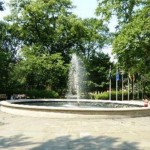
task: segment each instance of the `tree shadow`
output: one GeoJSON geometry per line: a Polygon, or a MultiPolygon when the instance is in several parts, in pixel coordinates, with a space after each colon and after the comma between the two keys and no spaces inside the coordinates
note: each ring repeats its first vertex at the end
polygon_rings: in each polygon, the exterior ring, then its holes
{"type": "Polygon", "coordinates": [[[0,126],[6,125],[8,123],[0,122],[0,126]]]}
{"type": "Polygon", "coordinates": [[[36,144],[38,143],[34,143],[29,140],[29,137],[26,137],[22,135],[14,135],[16,136],[12,136],[8,138],[0,136],[0,149],[3,148],[3,149],[7,149],[15,147],[20,147],[21,150],[21,147],[31,145],[36,144]]]}
{"type": "Polygon", "coordinates": [[[100,136],[96,137],[90,136],[86,136],[81,138],[75,139],[71,139],[71,136],[63,136],[50,140],[49,140],[41,144],[41,145],[31,149],[32,150],[141,150],[138,146],[138,142],[132,142],[126,141],[122,142],[121,139],[117,138],[110,137],[106,136],[100,136]]]}

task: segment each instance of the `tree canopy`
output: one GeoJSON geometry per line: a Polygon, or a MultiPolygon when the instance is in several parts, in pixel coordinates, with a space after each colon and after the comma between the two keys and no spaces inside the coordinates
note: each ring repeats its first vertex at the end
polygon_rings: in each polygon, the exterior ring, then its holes
{"type": "Polygon", "coordinates": [[[119,66],[125,71],[126,71],[132,81],[132,91],[133,89],[133,82],[140,81],[140,80],[135,80],[135,79],[142,75],[142,80],[146,80],[147,82],[150,80],[149,71],[149,63],[150,57],[149,59],[150,47],[150,8],[150,1],[148,0],[109,0],[111,1],[103,0],[98,0],[98,6],[96,10],[97,15],[101,17],[100,18],[107,26],[108,24],[114,15],[117,19],[117,24],[115,33],[113,33],[113,37],[112,42],[113,53],[115,54],[118,61],[117,64],[119,66]]]}
{"type": "Polygon", "coordinates": [[[149,18],[150,8],[149,10],[150,5],[150,1],[148,0],[127,0],[129,1],[123,0],[112,0],[108,1],[104,0],[99,0],[98,2],[98,6],[96,11],[98,16],[99,14],[104,22],[109,21],[113,15],[117,17],[118,24],[116,27],[116,33],[114,34],[114,38],[112,42],[113,48],[113,53],[115,53],[121,66],[122,66],[127,70],[133,70],[133,72],[138,72],[143,70],[141,69],[147,69],[147,67],[146,63],[147,63],[149,59],[145,53],[148,53],[149,49],[149,24],[150,16],[149,18]]]}
{"type": "MultiPolygon", "coordinates": [[[[91,91],[106,91],[108,88],[108,78],[107,80],[110,64],[113,69],[113,63],[110,62],[110,57],[102,52],[103,47],[107,45],[112,45],[113,51],[118,61],[117,64],[129,74],[132,75],[141,74],[147,78],[149,77],[149,71],[150,67],[149,62],[150,58],[149,55],[150,43],[150,0],[109,0],[111,1],[103,0],[98,0],[98,5],[96,11],[98,18],[90,18],[84,19],[80,18],[71,11],[75,8],[70,0],[54,0],[50,1],[46,0],[11,0],[9,4],[11,12],[11,14],[5,18],[5,21],[0,21],[0,32],[2,36],[0,38],[0,80],[2,84],[0,91],[8,91],[13,89],[34,90],[32,89],[55,91],[61,95],[66,92],[67,84],[67,80],[71,55],[73,53],[79,54],[85,63],[89,79],[87,84],[91,91]],[[116,32],[112,34],[109,30],[108,26],[113,16],[117,18],[116,32]]],[[[0,2],[0,10],[3,10],[2,4],[4,3],[0,2]]]]}
{"type": "Polygon", "coordinates": [[[115,39],[113,43],[114,52],[116,53],[119,61],[122,65],[127,66],[125,67],[129,70],[132,70],[132,68],[137,69],[134,71],[139,72],[144,72],[150,68],[149,63],[148,63],[150,59],[149,56],[150,50],[149,52],[150,46],[150,17],[149,15],[150,11],[150,7],[146,6],[148,7],[145,7],[141,10],[136,13],[131,22],[125,25],[122,29],[118,35],[115,39]]]}
{"type": "MultiPolygon", "coordinates": [[[[73,6],[71,0],[54,0],[50,1],[46,0],[18,0],[18,4],[16,0],[10,0],[10,6],[11,14],[5,18],[5,22],[2,25],[1,32],[3,33],[3,37],[1,40],[2,49],[1,50],[3,54],[0,54],[2,58],[7,58],[2,55],[7,55],[9,59],[6,61],[9,67],[7,67],[9,79],[8,77],[7,79],[9,83],[6,81],[7,89],[11,90],[14,89],[31,90],[35,89],[42,90],[48,90],[55,91],[61,95],[66,92],[67,85],[67,81],[70,61],[72,53],[76,53],[80,55],[85,62],[88,69],[90,80],[92,84],[91,89],[96,90],[105,90],[108,83],[104,84],[105,80],[107,81],[106,74],[110,64],[108,55],[101,52],[101,50],[106,43],[109,36],[108,27],[103,24],[103,22],[96,18],[82,19],[72,13],[73,6]],[[98,75],[95,78],[94,75],[98,75]],[[100,74],[104,74],[100,76],[100,74]],[[92,68],[95,67],[96,69],[92,68]]],[[[5,64],[3,59],[2,65],[6,65],[5,64]]],[[[2,72],[6,75],[3,70],[0,70],[2,72]]],[[[1,79],[4,81],[2,76],[1,79]]]]}

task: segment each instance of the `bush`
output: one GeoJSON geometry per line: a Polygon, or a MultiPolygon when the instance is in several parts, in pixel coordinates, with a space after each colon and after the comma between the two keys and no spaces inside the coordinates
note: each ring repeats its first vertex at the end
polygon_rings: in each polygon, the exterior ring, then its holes
{"type": "Polygon", "coordinates": [[[34,90],[30,90],[26,91],[26,93],[27,97],[32,98],[36,98],[34,99],[39,98],[58,98],[58,96],[59,96],[57,92],[53,91],[42,90],[32,89],[34,90]]]}
{"type": "Polygon", "coordinates": [[[96,94],[94,96],[95,99],[99,99],[108,100],[109,98],[109,93],[107,92],[102,92],[104,93],[96,94]]]}
{"type": "Polygon", "coordinates": [[[31,89],[33,90],[20,90],[22,89],[18,90],[19,89],[15,90],[17,89],[9,91],[9,95],[16,94],[25,94],[27,98],[32,98],[30,99],[36,98],[34,99],[38,98],[36,99],[41,98],[58,98],[59,96],[60,95],[56,92],[55,91],[43,90],[31,89]]]}
{"type": "MultiPolygon", "coordinates": [[[[108,100],[109,100],[109,92],[102,92],[104,93],[94,94],[94,99],[108,100]]],[[[111,94],[111,100],[116,100],[116,91],[112,91],[111,94]]],[[[122,100],[122,91],[118,91],[118,100],[122,100]]],[[[124,96],[123,99],[126,100],[128,99],[128,92],[124,92],[124,96]]],[[[131,96],[130,95],[130,97],[131,97],[131,96]]]]}

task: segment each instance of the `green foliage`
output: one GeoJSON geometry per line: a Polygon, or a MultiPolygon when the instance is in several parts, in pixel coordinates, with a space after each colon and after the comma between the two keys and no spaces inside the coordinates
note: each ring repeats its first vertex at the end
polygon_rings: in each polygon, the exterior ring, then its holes
{"type": "MultiPolygon", "coordinates": [[[[144,78],[148,73],[149,75],[150,64],[149,66],[150,58],[150,51],[149,53],[150,45],[150,15],[149,17],[150,9],[150,1],[148,0],[98,0],[98,6],[96,12],[98,16],[100,16],[101,20],[108,25],[109,21],[115,16],[117,19],[116,33],[114,34],[113,35],[113,52],[118,60],[118,64],[124,71],[128,73],[128,75],[132,76],[132,79],[137,75],[135,74],[141,74],[144,78]]],[[[133,83],[137,81],[132,80],[132,93],[133,91],[133,83]]],[[[150,76],[147,78],[150,79],[150,76]]],[[[144,79],[143,82],[145,82],[144,79]]]]}
{"type": "Polygon", "coordinates": [[[42,52],[47,52],[51,54],[58,52],[61,53],[64,57],[64,59],[68,60],[68,56],[69,52],[68,52],[85,34],[84,33],[84,27],[80,21],[76,16],[71,14],[70,10],[73,6],[72,7],[71,1],[67,0],[59,1],[55,0],[51,1],[35,0],[37,1],[31,1],[30,3],[26,3],[21,12],[21,17],[18,16],[16,17],[12,15],[8,16],[7,20],[13,21],[14,23],[11,27],[14,32],[19,33],[17,36],[19,39],[23,41],[24,45],[38,45],[42,48],[42,52]],[[17,20],[14,22],[15,21],[10,18],[17,20]]]}
{"type": "Polygon", "coordinates": [[[0,24],[0,35],[1,33],[0,40],[0,84],[1,82],[0,87],[0,92],[6,93],[8,88],[11,86],[10,75],[10,73],[13,69],[13,65],[15,61],[15,52],[13,48],[11,50],[11,48],[13,41],[13,37],[11,42],[10,38],[10,34],[6,35],[6,32],[9,26],[7,23],[1,21],[0,24]]]}
{"type": "Polygon", "coordinates": [[[100,94],[95,94],[94,97],[94,99],[98,99],[107,100],[109,99],[109,93],[108,92],[104,92],[100,94]]]}
{"type": "MultiPolygon", "coordinates": [[[[108,100],[109,100],[109,92],[102,92],[104,93],[94,94],[94,99],[108,100]]],[[[111,100],[116,100],[116,91],[112,91],[111,94],[111,100]]],[[[118,100],[122,100],[122,91],[118,91],[118,100]]],[[[126,92],[124,92],[124,100],[127,100],[128,98],[128,93],[126,92]]],[[[130,95],[131,97],[131,94],[130,95]]]]}
{"type": "Polygon", "coordinates": [[[145,7],[135,15],[132,21],[126,25],[124,27],[121,31],[120,33],[115,39],[113,43],[113,50],[117,55],[119,62],[128,70],[130,70],[130,72],[139,72],[143,73],[148,69],[150,68],[149,64],[150,56],[149,58],[150,52],[149,54],[150,41],[150,37],[149,39],[150,33],[150,19],[149,15],[148,15],[150,11],[149,7],[145,7]]]}
{"type": "Polygon", "coordinates": [[[88,72],[88,81],[87,85],[89,89],[89,91],[106,91],[108,88],[108,83],[109,85],[108,81],[109,83],[107,76],[108,78],[109,69],[111,64],[113,66],[110,62],[110,58],[107,56],[109,55],[107,55],[102,52],[98,52],[96,53],[89,57],[90,58],[85,60],[86,68],[88,72]]]}
{"type": "MultiPolygon", "coordinates": [[[[65,87],[66,81],[67,66],[65,64],[64,66],[64,61],[62,59],[61,55],[58,53],[50,55],[42,54],[39,56],[38,57],[30,53],[33,53],[26,49],[24,49],[24,59],[17,64],[14,70],[14,75],[15,73],[14,80],[16,81],[27,87],[29,89],[35,88],[40,89],[44,89],[48,88],[54,90],[55,90],[58,92],[62,92],[63,88],[65,87]],[[58,86],[61,84],[61,87],[58,86]],[[19,78],[18,76],[19,74],[19,78]]],[[[36,51],[34,48],[33,51],[36,51]]]]}
{"type": "Polygon", "coordinates": [[[25,91],[27,97],[32,98],[30,99],[35,98],[35,99],[38,98],[36,99],[41,98],[58,98],[59,94],[53,91],[42,90],[32,89],[33,90],[29,90],[25,91]]]}
{"type": "MultiPolygon", "coordinates": [[[[141,92],[143,91],[139,91],[135,90],[134,93],[134,100],[142,100],[144,96],[148,96],[146,97],[150,98],[150,94],[149,93],[150,89],[147,89],[150,88],[149,83],[146,85],[145,83],[145,87],[147,88],[144,93],[141,92]]],[[[95,93],[90,93],[89,96],[90,99],[94,99],[99,100],[97,99],[102,100],[109,100],[109,91],[104,91],[106,92],[97,93],[99,94],[95,93]]],[[[114,91],[111,91],[111,100],[116,100],[116,91],[112,90],[114,91]]],[[[126,91],[124,91],[123,96],[123,100],[128,100],[128,92],[126,91]]],[[[118,100],[122,100],[122,91],[120,90],[117,92],[118,96],[118,100]]],[[[129,100],[133,100],[133,95],[131,91],[130,90],[129,96],[129,100]]]]}
{"type": "MultiPolygon", "coordinates": [[[[12,26],[10,27],[12,32],[16,34],[17,38],[21,40],[24,45],[37,45],[41,46],[42,52],[47,52],[51,54],[58,52],[58,53],[62,53],[63,57],[68,64],[69,61],[69,55],[74,51],[80,54],[86,55],[87,57],[98,49],[103,47],[107,38],[106,34],[108,30],[99,20],[94,18],[90,19],[81,20],[71,13],[71,9],[73,8],[72,4],[70,0],[56,1],[58,0],[48,1],[39,0],[28,2],[28,0],[24,0],[19,2],[19,6],[20,16],[13,16],[14,13],[7,17],[7,21],[13,22],[12,26]],[[26,3],[23,5],[22,3],[26,3]]],[[[16,7],[14,2],[11,6],[12,10],[16,7]]]]}
{"type": "Polygon", "coordinates": [[[71,0],[38,0],[34,1],[30,0],[17,0],[11,0],[10,5],[11,14],[6,17],[7,24],[5,23],[0,23],[0,32],[3,34],[0,38],[0,51],[1,63],[0,74],[1,72],[0,81],[5,85],[1,87],[10,93],[15,92],[13,89],[19,90],[30,90],[34,89],[39,90],[43,90],[56,91],[60,95],[65,93],[67,81],[68,71],[70,60],[70,54],[74,52],[81,55],[86,61],[85,61],[90,79],[90,83],[92,83],[91,90],[105,90],[107,86],[107,74],[109,63],[109,57],[98,51],[106,44],[108,35],[109,36],[107,27],[103,25],[103,22],[95,18],[85,19],[83,20],[75,15],[71,12],[73,7],[71,0]],[[18,5],[16,10],[16,4],[18,5]]]}
{"type": "Polygon", "coordinates": [[[108,0],[110,1],[106,0],[98,0],[98,6],[96,10],[97,15],[101,16],[103,21],[110,21],[110,20],[114,14],[117,18],[117,22],[118,20],[119,25],[123,25],[122,24],[130,22],[132,19],[137,10],[138,10],[147,5],[150,4],[148,0],[145,1],[141,0],[108,0]]]}
{"type": "Polygon", "coordinates": [[[117,18],[118,24],[118,32],[116,33],[115,34],[113,42],[113,53],[116,54],[119,63],[124,69],[132,74],[139,72],[143,74],[149,68],[148,61],[149,63],[149,51],[150,43],[149,39],[150,33],[150,26],[149,28],[150,23],[150,19],[149,15],[150,11],[150,1],[136,0],[123,1],[121,0],[109,0],[111,1],[103,0],[102,1],[98,0],[97,14],[102,16],[104,22],[105,21],[109,21],[114,14],[117,18]]]}
{"type": "Polygon", "coordinates": [[[106,43],[109,36],[108,32],[108,28],[107,27],[103,25],[102,21],[99,20],[95,18],[87,18],[89,19],[84,19],[83,21],[83,25],[84,25],[86,29],[85,30],[86,35],[85,35],[83,39],[82,37],[82,42],[78,44],[77,49],[80,53],[82,52],[86,57],[90,59],[90,57],[96,53],[98,49],[104,48],[103,47],[106,43]]]}

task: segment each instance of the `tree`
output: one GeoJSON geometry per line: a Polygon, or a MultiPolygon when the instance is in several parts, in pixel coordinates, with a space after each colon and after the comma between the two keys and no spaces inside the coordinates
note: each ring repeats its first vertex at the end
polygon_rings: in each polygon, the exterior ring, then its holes
{"type": "Polygon", "coordinates": [[[149,39],[150,33],[150,19],[149,15],[150,11],[149,6],[147,6],[142,9],[143,10],[138,11],[131,22],[124,26],[120,33],[119,34],[115,39],[113,43],[114,52],[116,53],[118,58],[119,62],[129,70],[133,70],[133,72],[144,72],[150,68],[149,63],[148,63],[150,59],[149,55],[150,41],[150,37],[149,39]]]}
{"type": "MultiPolygon", "coordinates": [[[[37,0],[26,4],[20,15],[20,18],[18,15],[18,18],[14,18],[16,21],[12,27],[12,30],[16,32],[17,33],[19,33],[18,36],[24,45],[28,45],[37,44],[42,46],[42,51],[47,51],[47,53],[52,54],[58,52],[62,53],[63,57],[67,60],[69,59],[68,56],[70,54],[69,50],[76,45],[75,44],[81,39],[85,36],[84,30],[85,30],[80,20],[78,20],[76,16],[71,14],[70,10],[72,7],[71,3],[69,0],[57,1],[58,0],[51,1],[47,1],[37,0]]],[[[14,16],[10,16],[6,19],[13,21],[13,18],[12,20],[10,19],[14,16]]]]}
{"type": "Polygon", "coordinates": [[[67,78],[66,74],[67,70],[67,66],[65,65],[63,60],[61,54],[56,53],[56,54],[49,55],[41,53],[40,55],[36,56],[35,53],[38,52],[39,47],[38,46],[34,46],[34,49],[31,49],[34,51],[29,50],[28,47],[24,47],[22,57],[24,58],[19,62],[17,63],[13,72],[13,79],[17,84],[17,82],[22,85],[23,89],[28,90],[35,89],[44,90],[48,90],[57,91],[61,95],[66,86],[66,82],[67,78]]]}
{"type": "Polygon", "coordinates": [[[85,65],[86,63],[86,68],[88,72],[88,81],[87,86],[88,84],[89,91],[98,91],[102,92],[103,91],[107,91],[108,89],[109,82],[108,77],[110,65],[114,65],[110,63],[110,59],[108,55],[107,55],[102,52],[95,52],[95,54],[91,55],[90,58],[89,58],[84,61],[86,61],[85,65]]]}
{"type": "Polygon", "coordinates": [[[110,21],[111,17],[116,15],[119,26],[118,25],[119,29],[124,23],[126,23],[130,22],[137,11],[138,10],[140,10],[145,6],[149,4],[149,0],[108,0],[98,0],[98,6],[96,10],[97,15],[99,15],[103,21],[110,21]]]}
{"type": "Polygon", "coordinates": [[[95,54],[98,49],[102,49],[105,44],[107,43],[107,39],[109,36],[108,32],[108,28],[107,27],[103,25],[102,21],[100,21],[96,18],[87,18],[89,19],[85,19],[82,21],[84,26],[85,26],[86,35],[79,44],[79,41],[78,44],[76,48],[77,49],[79,49],[84,55],[85,56],[88,58],[89,58],[95,54]]]}
{"type": "Polygon", "coordinates": [[[1,1],[0,2],[0,11],[3,11],[4,9],[3,4],[5,3],[1,1]]]}
{"type": "MultiPolygon", "coordinates": [[[[69,0],[57,1],[59,0],[49,1],[44,1],[40,0],[34,1],[24,0],[25,5],[21,5],[22,1],[18,3],[19,7],[19,16],[15,16],[11,15],[6,19],[15,22],[11,29],[16,33],[18,33],[18,36],[24,45],[38,44],[43,46],[43,51],[46,51],[51,54],[58,52],[63,54],[62,55],[69,63],[69,56],[72,51],[76,51],[76,52],[84,55],[88,55],[93,52],[98,48],[102,48],[104,44],[107,37],[106,35],[108,30],[103,24],[96,19],[89,19],[83,20],[78,18],[70,12],[73,7],[69,0]]],[[[12,10],[14,10],[15,3],[12,4],[12,10]]]]}
{"type": "Polygon", "coordinates": [[[1,21],[0,24],[0,34],[1,32],[0,41],[0,82],[1,84],[0,89],[0,93],[8,93],[8,89],[10,88],[10,72],[11,72],[13,68],[13,64],[15,61],[15,53],[13,48],[12,47],[12,42],[14,46],[13,39],[13,37],[11,40],[10,35],[11,34],[6,34],[8,29],[9,25],[4,22],[1,21]]]}
{"type": "Polygon", "coordinates": [[[111,1],[101,0],[103,1],[99,1],[99,4],[97,8],[97,14],[102,16],[105,21],[109,21],[111,19],[112,15],[116,16],[118,20],[118,24],[119,26],[117,34],[116,32],[115,34],[113,42],[113,51],[117,56],[119,62],[122,67],[123,65],[125,69],[130,70],[130,72],[135,72],[135,70],[139,71],[139,69],[144,67],[145,62],[142,62],[148,59],[146,58],[143,59],[143,56],[145,56],[145,50],[143,49],[148,49],[149,45],[149,15],[149,10],[150,2],[146,0],[131,0],[127,1],[117,0],[109,0],[111,1]]]}
{"type": "MultiPolygon", "coordinates": [[[[113,43],[113,52],[117,54],[118,60],[119,62],[130,75],[134,77],[137,75],[135,74],[139,74],[143,76],[148,76],[145,74],[149,74],[150,64],[149,66],[150,58],[150,51],[149,53],[150,45],[150,17],[149,15],[150,11],[149,6],[145,6],[142,10],[138,11],[133,18],[132,21],[123,27],[119,34],[115,39],[113,43]]],[[[133,82],[136,82],[132,79],[134,78],[131,78],[132,84],[132,92],[133,90],[133,82]]]]}
{"type": "MultiPolygon", "coordinates": [[[[6,18],[6,21],[9,22],[8,27],[6,31],[8,36],[7,43],[12,42],[12,46],[9,50],[13,52],[14,64],[12,65],[16,68],[11,73],[11,83],[17,87],[15,88],[41,89],[45,89],[49,88],[57,91],[61,94],[65,87],[67,80],[68,65],[70,62],[70,54],[74,53],[78,53],[82,58],[91,59],[95,59],[97,56],[97,51],[102,48],[105,44],[109,35],[107,34],[108,28],[103,25],[104,24],[95,18],[82,20],[72,13],[71,11],[73,7],[70,0],[58,0],[48,1],[38,0],[34,1],[28,0],[18,1],[18,5],[15,0],[14,0],[10,3],[12,14],[6,18]]],[[[98,80],[93,82],[95,83],[99,80],[98,80]]],[[[95,72],[100,70],[97,69],[95,72]]]]}
{"type": "Polygon", "coordinates": [[[150,18],[149,15],[150,11],[149,9],[150,5],[150,1],[148,0],[112,0],[108,1],[104,0],[101,1],[99,0],[99,4],[97,8],[97,14],[101,16],[103,21],[105,22],[110,21],[113,15],[116,16],[118,22],[118,26],[116,27],[117,31],[114,35],[113,42],[113,52],[116,56],[118,60],[118,64],[131,76],[132,84],[132,92],[133,90],[133,85],[136,80],[134,80],[134,79],[138,73],[139,74],[143,76],[149,72],[149,65],[148,63],[150,59],[149,56],[149,46],[150,48],[149,40],[150,32],[149,27],[150,21],[149,23],[150,18]]]}

